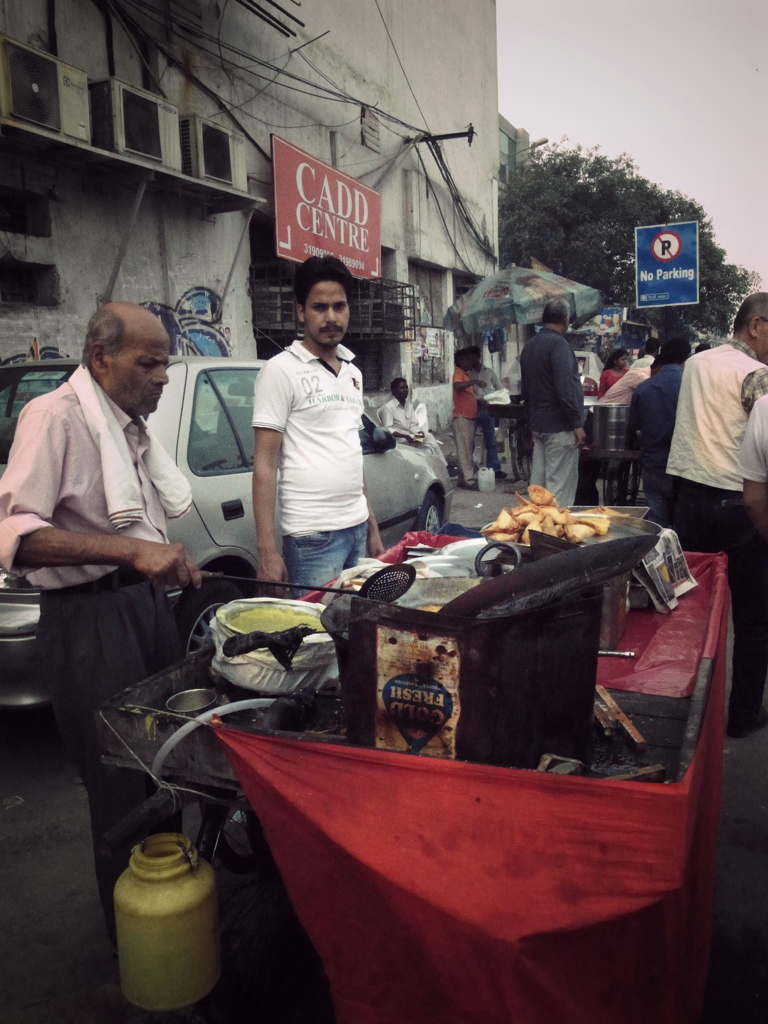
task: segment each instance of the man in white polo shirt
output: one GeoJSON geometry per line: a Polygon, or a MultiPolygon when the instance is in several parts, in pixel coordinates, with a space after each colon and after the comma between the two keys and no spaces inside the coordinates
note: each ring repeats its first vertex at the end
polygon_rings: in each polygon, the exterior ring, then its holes
{"type": "Polygon", "coordinates": [[[738,461],[749,415],[758,399],[768,393],[768,335],[768,293],[756,293],[746,298],[735,318],[732,341],[689,358],[685,365],[677,408],[676,422],[667,465],[667,473],[682,478],[673,522],[684,550],[696,552],[725,552],[728,557],[728,578],[731,595],[734,630],[732,681],[727,732],[731,738],[743,738],[768,723],[768,711],[761,705],[768,667],[768,545],[755,528],[744,507],[743,480],[745,475],[738,461]]]}
{"type": "Polygon", "coordinates": [[[364,406],[362,375],[352,363],[353,353],[340,344],[347,330],[352,277],[340,259],[313,256],[298,268],[293,282],[299,320],[304,326],[304,341],[295,340],[289,348],[269,361],[256,378],[254,409],[255,447],[253,482],[253,502],[257,536],[259,578],[305,584],[322,584],[337,577],[344,568],[353,567],[367,553],[374,558],[384,550],[376,521],[365,494],[363,479],[363,455],[358,433],[364,406]],[[279,553],[275,530],[275,508],[278,497],[283,545],[279,553]]]}

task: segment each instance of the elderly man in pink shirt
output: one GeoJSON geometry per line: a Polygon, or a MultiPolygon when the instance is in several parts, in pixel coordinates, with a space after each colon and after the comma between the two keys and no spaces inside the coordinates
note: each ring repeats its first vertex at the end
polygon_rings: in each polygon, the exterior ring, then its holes
{"type": "Polygon", "coordinates": [[[189,484],[147,429],[143,417],[155,410],[167,379],[169,339],[159,320],[144,308],[128,303],[111,303],[97,312],[89,324],[81,365],[63,386],[28,403],[21,412],[6,471],[0,480],[0,563],[7,572],[25,577],[42,589],[38,644],[50,686],[54,712],[64,745],[76,765],[88,793],[99,892],[111,940],[115,939],[112,890],[129,857],[128,847],[105,859],[98,851],[99,837],[147,797],[146,776],[128,769],[107,772],[101,764],[94,722],[96,709],[114,694],[170,665],[181,656],[175,622],[163,585],[200,586],[202,576],[181,545],[169,545],[165,520],[184,513],[192,503],[189,484]]]}

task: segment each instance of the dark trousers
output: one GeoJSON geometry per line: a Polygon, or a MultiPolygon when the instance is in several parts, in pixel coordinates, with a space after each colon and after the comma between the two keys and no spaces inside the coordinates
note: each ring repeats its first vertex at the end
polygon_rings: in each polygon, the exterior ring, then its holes
{"type": "Polygon", "coordinates": [[[683,479],[675,510],[674,526],[684,550],[695,552],[725,552],[728,557],[728,579],[731,596],[734,633],[732,672],[732,687],[729,706],[729,723],[738,727],[753,724],[760,708],[768,669],[768,547],[754,528],[743,505],[722,503],[741,499],[742,493],[712,488],[683,479]]]}
{"type": "Polygon", "coordinates": [[[128,865],[129,845],[107,858],[98,853],[99,838],[147,797],[149,777],[139,771],[108,767],[101,764],[95,725],[98,707],[122,690],[171,665],[182,656],[173,613],[164,591],[148,582],[109,592],[95,593],[44,591],[41,596],[41,616],[37,634],[41,650],[41,661],[48,673],[54,713],[64,747],[75,763],[88,793],[97,882],[110,939],[115,942],[113,891],[116,880],[128,865]]]}
{"type": "Polygon", "coordinates": [[[498,456],[498,449],[495,432],[496,426],[494,419],[486,409],[478,404],[476,423],[482,431],[486,453],[486,466],[500,472],[501,466],[498,456]]]}

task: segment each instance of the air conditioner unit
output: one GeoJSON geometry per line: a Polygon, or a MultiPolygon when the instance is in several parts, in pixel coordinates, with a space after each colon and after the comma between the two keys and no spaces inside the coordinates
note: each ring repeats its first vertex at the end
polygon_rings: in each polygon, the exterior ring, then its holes
{"type": "Polygon", "coordinates": [[[7,120],[31,123],[62,135],[88,142],[90,138],[87,76],[84,72],[61,61],[54,57],[0,34],[0,116],[7,120]]]}
{"type": "Polygon", "coordinates": [[[159,96],[127,84],[115,78],[110,78],[89,84],[91,107],[92,143],[95,147],[119,153],[132,154],[157,161],[169,169],[181,170],[177,108],[159,96]]]}
{"type": "Polygon", "coordinates": [[[196,115],[180,117],[179,130],[183,173],[195,177],[225,183],[243,192],[247,192],[247,181],[245,157],[244,137],[239,133],[196,115]]]}

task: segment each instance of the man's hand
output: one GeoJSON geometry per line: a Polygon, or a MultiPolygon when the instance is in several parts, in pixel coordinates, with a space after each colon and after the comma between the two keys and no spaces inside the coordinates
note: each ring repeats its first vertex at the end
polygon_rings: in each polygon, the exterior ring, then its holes
{"type": "Polygon", "coordinates": [[[574,434],[575,442],[574,447],[579,448],[579,449],[583,447],[586,441],[586,434],[584,428],[579,427],[574,429],[573,434],[574,434]]]}
{"type": "Polygon", "coordinates": [[[377,558],[383,553],[385,549],[382,542],[375,514],[364,484],[363,490],[368,508],[367,527],[366,550],[368,557],[377,558]]]}
{"type": "Polygon", "coordinates": [[[202,583],[202,576],[198,567],[191,559],[182,544],[163,544],[136,540],[136,553],[132,561],[136,570],[147,575],[152,582],[160,585],[185,587],[191,583],[198,590],[202,583]]]}
{"type": "Polygon", "coordinates": [[[378,529],[372,532],[369,526],[369,530],[366,543],[366,548],[368,557],[373,558],[378,558],[385,550],[378,529]]]}
{"type": "Polygon", "coordinates": [[[258,579],[279,582],[289,582],[287,570],[283,559],[277,551],[259,551],[258,557],[257,574],[258,579]]]}

